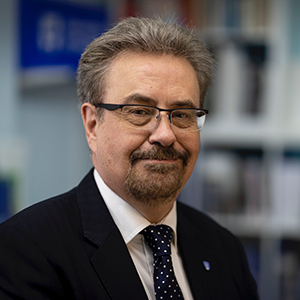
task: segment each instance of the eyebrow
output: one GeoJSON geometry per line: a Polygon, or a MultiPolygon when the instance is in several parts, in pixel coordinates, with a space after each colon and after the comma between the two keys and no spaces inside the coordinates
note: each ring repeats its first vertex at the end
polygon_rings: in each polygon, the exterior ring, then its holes
{"type": "Polygon", "coordinates": [[[153,98],[137,93],[130,95],[124,98],[123,101],[124,104],[133,104],[137,103],[138,104],[142,104],[154,106],[157,104],[157,101],[153,98]]]}
{"type": "Polygon", "coordinates": [[[192,100],[179,100],[174,102],[173,101],[172,106],[179,107],[194,108],[198,108],[194,103],[192,100]]]}
{"type": "MultiPolygon", "coordinates": [[[[143,104],[152,106],[156,106],[157,105],[157,101],[153,98],[137,93],[135,93],[124,98],[123,100],[123,104],[143,104]]],[[[174,102],[172,102],[172,106],[175,107],[179,107],[184,108],[182,107],[191,108],[198,108],[194,103],[192,100],[187,100],[178,100],[174,102]]]]}

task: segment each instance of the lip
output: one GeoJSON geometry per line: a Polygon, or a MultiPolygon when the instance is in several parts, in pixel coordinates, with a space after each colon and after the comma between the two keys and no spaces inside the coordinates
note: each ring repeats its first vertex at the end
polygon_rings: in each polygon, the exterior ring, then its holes
{"type": "Polygon", "coordinates": [[[148,163],[166,164],[169,164],[178,162],[179,159],[169,159],[165,160],[155,159],[144,159],[140,160],[148,163]]]}

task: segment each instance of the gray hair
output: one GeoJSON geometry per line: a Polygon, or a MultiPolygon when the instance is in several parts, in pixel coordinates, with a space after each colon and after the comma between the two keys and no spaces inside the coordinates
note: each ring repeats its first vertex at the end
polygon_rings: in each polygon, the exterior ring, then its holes
{"type": "Polygon", "coordinates": [[[94,40],[90,44],[82,55],[79,64],[77,72],[77,89],[80,102],[83,103],[88,102],[92,104],[101,103],[105,94],[105,80],[111,64],[114,59],[120,54],[127,51],[140,53],[144,52],[158,55],[169,54],[186,59],[192,66],[195,71],[197,77],[200,90],[200,105],[202,108],[212,75],[214,64],[214,60],[209,52],[199,38],[194,35],[192,30],[178,25],[173,22],[164,22],[159,19],[137,18],[131,17],[123,20],[111,29],[94,40]]]}

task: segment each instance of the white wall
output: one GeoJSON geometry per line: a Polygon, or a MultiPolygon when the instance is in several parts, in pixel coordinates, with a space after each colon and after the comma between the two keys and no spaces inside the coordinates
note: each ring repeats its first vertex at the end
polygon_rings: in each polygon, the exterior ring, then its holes
{"type": "Polygon", "coordinates": [[[25,138],[28,143],[28,187],[26,201],[26,205],[63,192],[77,184],[91,166],[88,147],[86,142],[77,99],[75,84],[65,84],[61,86],[51,86],[26,90],[21,93],[20,105],[22,125],[20,129],[21,136],[25,138]]]}
{"type": "Polygon", "coordinates": [[[88,147],[85,138],[76,92],[75,82],[44,86],[21,88],[19,86],[18,53],[18,0],[0,0],[0,115],[0,175],[7,174],[12,170],[15,174],[17,185],[17,210],[44,199],[65,191],[75,186],[92,166],[90,160],[88,147]]]}
{"type": "Polygon", "coordinates": [[[17,7],[16,0],[1,0],[0,3],[0,66],[0,137],[4,138],[10,136],[15,135],[17,131],[18,99],[16,84],[16,76],[17,72],[16,67],[16,57],[17,53],[16,42],[17,44],[15,31],[17,26],[16,19],[17,7]]]}

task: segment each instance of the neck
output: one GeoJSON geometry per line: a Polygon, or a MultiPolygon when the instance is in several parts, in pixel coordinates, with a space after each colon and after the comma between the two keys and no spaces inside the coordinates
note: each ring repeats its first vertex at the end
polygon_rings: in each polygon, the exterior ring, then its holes
{"type": "Polygon", "coordinates": [[[163,219],[171,210],[173,207],[174,203],[176,199],[172,199],[174,200],[169,200],[168,202],[163,204],[159,204],[153,207],[140,202],[135,200],[133,201],[126,201],[131,205],[143,215],[149,222],[153,224],[157,223],[163,219]]]}

